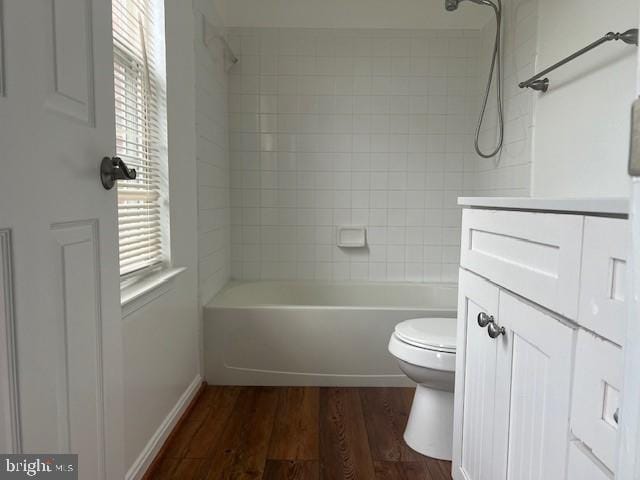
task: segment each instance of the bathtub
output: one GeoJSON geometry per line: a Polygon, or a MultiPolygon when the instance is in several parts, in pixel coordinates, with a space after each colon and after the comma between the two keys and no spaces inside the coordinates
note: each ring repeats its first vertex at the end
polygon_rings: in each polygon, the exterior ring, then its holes
{"type": "Polygon", "coordinates": [[[406,386],[411,384],[400,371],[395,360],[387,351],[387,345],[395,324],[407,319],[426,316],[456,317],[457,289],[454,284],[343,283],[261,281],[248,283],[229,283],[204,309],[204,362],[206,379],[210,384],[243,385],[383,386],[406,386]]]}

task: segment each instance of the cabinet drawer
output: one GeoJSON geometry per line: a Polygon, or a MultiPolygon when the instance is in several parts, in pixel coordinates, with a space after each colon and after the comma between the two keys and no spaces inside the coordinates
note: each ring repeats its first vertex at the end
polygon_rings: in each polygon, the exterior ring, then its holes
{"type": "Polygon", "coordinates": [[[583,222],[584,217],[575,215],[496,211],[466,209],[463,213],[461,259],[461,266],[485,277],[502,286],[571,319],[577,319],[583,222]]]}
{"type": "Polygon", "coordinates": [[[629,244],[629,228],[627,220],[606,218],[585,217],[584,239],[580,296],[578,323],[620,345],[624,340],[626,314],[625,299],[627,256],[629,244]]]}
{"type": "Polygon", "coordinates": [[[573,434],[592,450],[594,455],[610,469],[614,471],[616,459],[617,425],[614,415],[618,409],[623,375],[623,357],[621,348],[581,329],[578,336],[574,377],[573,400],[571,416],[571,427],[573,434]]]}
{"type": "Polygon", "coordinates": [[[598,463],[584,447],[580,442],[571,442],[569,450],[568,480],[613,480],[614,476],[598,463]]]}

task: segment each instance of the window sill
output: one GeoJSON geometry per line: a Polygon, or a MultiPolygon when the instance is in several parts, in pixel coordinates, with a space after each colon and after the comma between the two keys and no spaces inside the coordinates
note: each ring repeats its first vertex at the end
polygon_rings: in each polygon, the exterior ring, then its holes
{"type": "Polygon", "coordinates": [[[122,289],[121,290],[121,299],[122,317],[125,318],[170,290],[174,279],[188,269],[182,267],[180,268],[168,268],[141,278],[140,280],[122,289]]]}

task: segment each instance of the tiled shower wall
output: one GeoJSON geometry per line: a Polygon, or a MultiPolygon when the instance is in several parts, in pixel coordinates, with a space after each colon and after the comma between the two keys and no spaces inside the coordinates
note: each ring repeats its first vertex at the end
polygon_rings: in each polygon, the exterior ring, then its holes
{"type": "Polygon", "coordinates": [[[455,199],[465,193],[464,186],[471,186],[477,160],[472,151],[472,135],[477,113],[479,89],[478,79],[481,36],[479,31],[231,29],[229,38],[240,59],[229,78],[231,185],[232,277],[240,279],[313,279],[395,281],[455,281],[459,258],[460,212],[455,199]],[[368,248],[348,250],[336,247],[337,225],[367,225],[368,248]]]}
{"type": "Polygon", "coordinates": [[[228,145],[228,114],[227,110],[228,92],[228,77],[225,70],[223,49],[219,41],[214,41],[207,47],[204,42],[203,29],[203,17],[213,26],[220,27],[220,21],[211,1],[203,0],[194,0],[195,30],[194,46],[195,50],[197,162],[198,184],[198,237],[200,301],[205,303],[226,284],[230,276],[230,183],[228,145]]]}
{"type": "MultiPolygon", "coordinates": [[[[508,0],[503,2],[503,33],[505,144],[501,153],[496,159],[486,159],[478,158],[474,166],[474,175],[468,178],[472,181],[468,186],[476,196],[530,196],[535,99],[538,94],[528,89],[520,89],[517,84],[535,74],[537,49],[538,0],[508,0]]],[[[484,95],[495,38],[495,22],[491,21],[482,31],[481,41],[480,80],[482,93],[484,95]]],[[[482,133],[481,144],[486,151],[495,144],[497,124],[496,89],[492,88],[487,117],[482,133]]]]}

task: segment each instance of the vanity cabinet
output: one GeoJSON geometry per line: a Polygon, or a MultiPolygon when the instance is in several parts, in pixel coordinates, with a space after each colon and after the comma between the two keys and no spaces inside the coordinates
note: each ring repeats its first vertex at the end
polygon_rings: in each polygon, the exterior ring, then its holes
{"type": "Polygon", "coordinates": [[[455,398],[453,480],[563,480],[599,480],[613,477],[617,431],[617,414],[622,368],[622,352],[619,344],[624,326],[624,290],[621,279],[625,269],[627,222],[624,218],[609,218],[584,214],[467,208],[463,211],[462,243],[458,313],[458,338],[455,398]]]}

